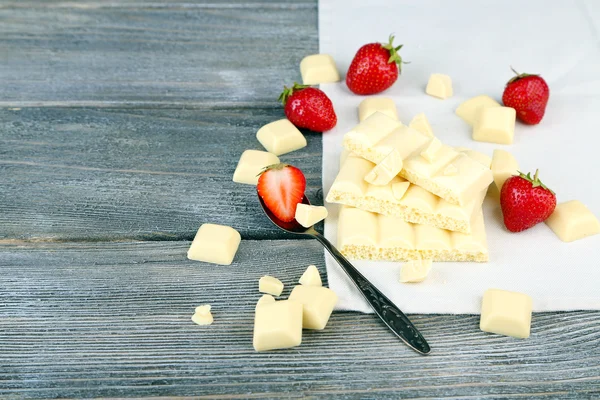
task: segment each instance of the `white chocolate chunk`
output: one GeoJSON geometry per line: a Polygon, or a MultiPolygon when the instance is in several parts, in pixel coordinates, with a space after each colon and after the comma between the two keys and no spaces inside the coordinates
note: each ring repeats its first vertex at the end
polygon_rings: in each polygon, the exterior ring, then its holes
{"type": "Polygon", "coordinates": [[[455,112],[462,119],[470,125],[473,126],[475,123],[478,111],[482,108],[491,107],[502,107],[497,101],[490,97],[486,95],[480,95],[465,101],[459,105],[455,112]]]}
{"type": "Polygon", "coordinates": [[[338,299],[336,294],[330,289],[322,286],[311,286],[297,285],[292,291],[288,300],[300,302],[303,306],[303,328],[310,329],[320,330],[324,329],[327,323],[335,305],[338,299]]]}
{"type": "Polygon", "coordinates": [[[377,186],[387,185],[393,178],[397,176],[402,169],[403,163],[402,159],[398,151],[394,149],[379,163],[375,165],[368,174],[364,177],[365,181],[377,186]]]}
{"type": "Polygon", "coordinates": [[[437,138],[433,138],[428,145],[420,154],[422,157],[430,163],[433,163],[442,148],[442,144],[437,138]]]}
{"type": "Polygon", "coordinates": [[[195,312],[191,319],[195,323],[199,325],[210,325],[213,321],[213,317],[211,313],[211,305],[204,305],[196,307],[195,312]]]}
{"type": "Polygon", "coordinates": [[[235,170],[233,177],[233,182],[253,185],[257,185],[260,173],[262,172],[265,167],[276,164],[279,164],[280,160],[276,155],[268,152],[255,150],[245,150],[242,154],[235,170]]]}
{"type": "Polygon", "coordinates": [[[284,154],[303,148],[307,145],[306,139],[298,129],[287,119],[283,119],[269,123],[260,128],[257,133],[257,139],[266,150],[278,156],[284,154]]]}
{"type": "Polygon", "coordinates": [[[477,141],[484,142],[488,142],[500,144],[512,144],[514,135],[516,112],[514,108],[506,107],[488,107],[479,109],[473,129],[472,138],[477,141]]]}
{"type": "Polygon", "coordinates": [[[391,98],[381,97],[369,97],[361,102],[359,105],[359,121],[361,122],[376,112],[380,112],[396,120],[398,120],[397,110],[394,102],[391,98]]]}
{"type": "Polygon", "coordinates": [[[308,228],[323,220],[327,217],[328,213],[326,208],[322,206],[316,206],[298,203],[295,214],[295,218],[298,223],[304,227],[308,228]]]}
{"type": "Polygon", "coordinates": [[[294,347],[300,345],[302,340],[302,323],[303,305],[299,302],[288,300],[278,301],[271,304],[266,304],[256,308],[255,313],[253,340],[253,346],[256,351],[263,351],[294,347]]]}
{"type": "Polygon", "coordinates": [[[442,99],[450,98],[453,94],[452,83],[450,76],[443,74],[435,73],[430,76],[426,89],[426,93],[430,95],[442,99]]]}
{"type": "Polygon", "coordinates": [[[203,224],[198,230],[192,243],[187,253],[187,259],[223,265],[231,265],[241,241],[241,236],[236,230],[228,226],[212,224],[203,224]]]}
{"type": "Polygon", "coordinates": [[[308,267],[299,280],[299,284],[307,286],[322,286],[322,283],[319,271],[315,265],[309,265],[308,267]]]}
{"type": "Polygon", "coordinates": [[[519,164],[512,154],[504,150],[497,149],[493,152],[491,168],[495,184],[500,192],[505,181],[512,176],[519,174],[519,164]]]}
{"type": "Polygon", "coordinates": [[[428,259],[424,260],[421,259],[417,260],[412,260],[407,262],[402,265],[400,273],[400,283],[414,283],[421,282],[426,279],[432,266],[432,261],[428,259]]]}
{"type": "Polygon", "coordinates": [[[305,85],[315,85],[323,83],[331,83],[340,81],[340,76],[334,60],[332,56],[327,54],[316,54],[314,55],[310,55],[303,58],[300,64],[300,70],[304,86],[305,85]]]}
{"type": "Polygon", "coordinates": [[[559,203],[552,214],[545,222],[560,239],[565,242],[570,242],[600,233],[600,223],[593,213],[582,203],[576,200],[559,203]]]}
{"type": "Polygon", "coordinates": [[[420,113],[413,118],[409,124],[409,127],[415,129],[420,132],[430,137],[434,137],[432,129],[424,113],[420,113]]]}
{"type": "Polygon", "coordinates": [[[269,304],[275,303],[275,301],[276,301],[274,297],[268,294],[265,294],[261,296],[257,302],[255,309],[256,311],[256,308],[269,304]]]}
{"type": "Polygon", "coordinates": [[[269,294],[275,296],[280,296],[284,288],[284,284],[278,279],[274,277],[266,275],[260,278],[259,281],[259,292],[269,294]]]}
{"type": "Polygon", "coordinates": [[[530,331],[532,311],[532,299],[527,295],[521,293],[513,292],[497,289],[488,289],[483,296],[480,324],[480,328],[482,331],[520,338],[528,338],[530,335],[530,331]]]}

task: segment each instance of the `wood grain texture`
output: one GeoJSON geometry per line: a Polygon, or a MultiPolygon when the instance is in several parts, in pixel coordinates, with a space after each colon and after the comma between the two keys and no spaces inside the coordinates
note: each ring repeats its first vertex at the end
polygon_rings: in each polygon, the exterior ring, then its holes
{"type": "Polygon", "coordinates": [[[0,4],[0,106],[100,106],[163,105],[210,106],[277,107],[277,98],[283,86],[300,79],[298,63],[304,56],[318,52],[316,1],[246,2],[231,2],[71,1],[7,1],[0,4]]]}
{"type": "Polygon", "coordinates": [[[419,356],[400,343],[373,315],[335,312],[324,332],[305,331],[302,346],[293,349],[255,354],[252,348],[253,307],[258,298],[257,279],[264,274],[273,274],[285,282],[285,297],[310,262],[316,264],[323,273],[323,254],[315,241],[243,241],[232,266],[218,266],[190,261],[184,258],[189,242],[85,243],[7,244],[0,246],[0,296],[0,397],[10,396],[35,398],[62,397],[220,396],[224,398],[273,398],[313,396],[327,398],[441,398],[490,397],[593,398],[600,395],[600,312],[548,313],[534,315],[531,339],[519,340],[479,332],[477,316],[412,315],[413,320],[433,346],[432,356],[419,356]],[[215,322],[211,327],[198,327],[189,320],[195,306],[209,302],[213,307],[215,322]]]}
{"type": "MultiPolygon", "coordinates": [[[[118,240],[129,239],[172,240],[191,239],[202,222],[228,224],[238,229],[244,238],[286,238],[264,215],[256,198],[255,186],[232,183],[232,177],[240,155],[246,149],[263,149],[254,135],[260,126],[283,117],[283,109],[216,109],[212,110],[148,109],[25,108],[0,110],[0,239],[83,240],[118,240]]],[[[312,202],[322,204],[321,181],[321,134],[304,132],[309,145],[303,149],[281,156],[281,160],[295,165],[303,170],[307,178],[307,194],[312,202]]]]}

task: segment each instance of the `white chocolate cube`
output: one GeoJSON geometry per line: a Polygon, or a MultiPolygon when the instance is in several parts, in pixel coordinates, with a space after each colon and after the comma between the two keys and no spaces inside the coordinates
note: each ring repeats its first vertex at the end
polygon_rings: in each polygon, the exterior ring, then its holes
{"type": "Polygon", "coordinates": [[[359,105],[359,122],[361,122],[376,112],[380,112],[398,121],[397,109],[394,102],[391,98],[381,97],[369,97],[361,102],[359,105]]]}
{"type": "Polygon", "coordinates": [[[512,176],[518,175],[519,165],[516,159],[508,151],[497,149],[493,152],[491,168],[495,184],[500,192],[505,181],[512,176]]]}
{"type": "Polygon", "coordinates": [[[572,200],[557,205],[554,211],[551,215],[545,222],[560,239],[565,242],[570,242],[600,233],[600,223],[591,211],[582,203],[576,200],[572,200]]]}
{"type": "Polygon", "coordinates": [[[400,273],[400,283],[414,283],[421,282],[426,279],[432,266],[432,260],[428,259],[423,260],[419,259],[420,260],[412,260],[407,262],[402,265],[400,273]]]}
{"type": "Polygon", "coordinates": [[[530,330],[532,311],[532,299],[527,295],[521,293],[513,292],[497,289],[488,289],[484,294],[482,304],[480,327],[482,331],[520,338],[528,338],[530,335],[530,330]]]}
{"type": "Polygon", "coordinates": [[[315,265],[309,265],[308,267],[299,280],[299,284],[307,286],[322,286],[322,283],[319,271],[315,265]]]}
{"type": "Polygon", "coordinates": [[[386,185],[402,171],[403,162],[402,157],[398,151],[394,149],[379,163],[374,166],[364,178],[365,181],[374,185],[381,186],[386,185]]]}
{"type": "Polygon", "coordinates": [[[289,300],[277,301],[271,304],[266,304],[256,308],[255,315],[253,341],[253,346],[256,351],[263,351],[294,347],[300,345],[302,340],[302,321],[303,307],[301,303],[289,300]]]}
{"type": "Polygon", "coordinates": [[[269,123],[260,128],[257,133],[257,139],[266,150],[277,156],[291,152],[305,147],[307,144],[306,140],[302,133],[287,119],[283,119],[269,123]]]}
{"type": "Polygon", "coordinates": [[[195,312],[191,319],[195,323],[199,325],[209,325],[213,323],[213,317],[211,313],[211,305],[204,305],[196,307],[195,312]]]}
{"type": "Polygon", "coordinates": [[[323,83],[331,83],[340,81],[340,76],[333,57],[327,54],[316,54],[314,55],[310,55],[303,58],[300,64],[300,70],[304,85],[317,85],[323,83]]]}
{"type": "Polygon", "coordinates": [[[453,94],[452,83],[450,76],[443,74],[435,73],[430,76],[426,89],[426,93],[430,95],[442,99],[450,98],[453,94]]]}
{"type": "Polygon", "coordinates": [[[270,276],[264,276],[259,279],[259,292],[269,294],[275,296],[280,296],[284,288],[284,284],[278,279],[274,277],[270,276]]]}
{"type": "Polygon", "coordinates": [[[501,107],[501,104],[492,98],[486,95],[481,95],[470,99],[460,104],[456,111],[455,111],[458,116],[470,125],[474,126],[476,119],[478,111],[482,108],[493,107],[501,107]]]}
{"type": "Polygon", "coordinates": [[[434,137],[432,129],[424,113],[419,113],[413,118],[409,124],[409,127],[414,129],[422,133],[427,136],[434,137]]]}
{"type": "Polygon", "coordinates": [[[306,228],[310,227],[326,218],[328,214],[327,209],[323,206],[316,206],[300,203],[298,203],[296,207],[295,218],[297,222],[301,225],[306,228]]]}
{"type": "Polygon", "coordinates": [[[245,150],[242,154],[234,173],[233,178],[233,182],[253,185],[257,185],[260,173],[262,172],[265,167],[276,164],[279,164],[280,160],[276,155],[268,152],[256,150],[245,150]]]}
{"type": "Polygon", "coordinates": [[[324,287],[297,285],[292,291],[288,299],[303,304],[303,328],[308,329],[323,330],[326,325],[337,301],[337,295],[331,289],[324,287]]]}
{"type": "Polygon", "coordinates": [[[268,294],[265,294],[261,296],[257,302],[255,309],[256,311],[256,308],[269,304],[275,303],[275,301],[276,301],[274,297],[268,294]]]}
{"type": "Polygon", "coordinates": [[[437,157],[438,153],[442,150],[442,145],[438,138],[433,138],[425,149],[420,153],[421,157],[422,157],[430,163],[433,163],[437,157]]]}
{"type": "Polygon", "coordinates": [[[236,230],[228,226],[207,223],[202,225],[197,232],[193,241],[187,253],[187,259],[223,265],[230,265],[233,260],[241,241],[241,236],[236,230]]]}
{"type": "Polygon", "coordinates": [[[477,141],[484,142],[488,142],[500,144],[512,144],[513,142],[516,114],[515,109],[508,107],[488,107],[479,109],[473,129],[473,133],[472,138],[477,141]]]}

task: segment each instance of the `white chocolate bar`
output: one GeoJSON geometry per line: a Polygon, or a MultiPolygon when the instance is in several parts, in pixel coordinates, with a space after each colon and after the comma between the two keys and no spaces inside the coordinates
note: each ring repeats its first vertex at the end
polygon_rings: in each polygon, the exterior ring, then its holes
{"type": "Polygon", "coordinates": [[[582,203],[576,200],[559,203],[552,214],[545,222],[560,239],[565,242],[570,242],[600,233],[600,223],[591,211],[582,203]]]}
{"type": "Polygon", "coordinates": [[[338,299],[337,295],[331,289],[320,286],[313,286],[297,285],[292,291],[288,300],[298,302],[303,305],[303,328],[310,329],[320,330],[324,329],[327,323],[335,305],[338,299]]]}
{"type": "Polygon", "coordinates": [[[471,223],[472,234],[467,234],[445,230],[429,226],[409,223],[399,218],[377,214],[351,207],[343,207],[340,211],[338,219],[337,246],[340,252],[350,259],[360,260],[405,261],[420,259],[430,259],[434,261],[465,261],[488,262],[488,251],[482,211],[478,211],[471,223]]]}
{"type": "MultiPolygon", "coordinates": [[[[462,206],[452,204],[443,199],[432,194],[420,187],[412,184],[400,177],[396,177],[385,186],[371,185],[362,178],[373,168],[373,163],[352,154],[349,155],[334,181],[326,197],[326,202],[342,204],[385,215],[398,217],[408,222],[428,225],[449,230],[467,233],[471,233],[471,221],[476,212],[481,206],[485,192],[485,188],[468,203],[462,206]]],[[[450,164],[445,169],[452,167],[458,172],[457,168],[450,164]]]]}
{"type": "Polygon", "coordinates": [[[299,280],[299,284],[307,286],[322,286],[322,283],[319,271],[318,270],[315,265],[309,265],[299,280]]]}
{"type": "Polygon", "coordinates": [[[528,338],[530,335],[530,331],[532,311],[532,299],[527,295],[521,293],[513,292],[497,289],[488,289],[484,294],[482,303],[482,307],[480,321],[480,328],[482,331],[520,338],[528,338]]]}
{"type": "Polygon", "coordinates": [[[295,217],[296,221],[301,225],[306,228],[310,227],[323,220],[327,217],[328,213],[326,208],[322,206],[316,206],[299,203],[296,208],[295,217]]]}
{"type": "Polygon", "coordinates": [[[455,112],[462,119],[470,125],[473,126],[475,123],[478,112],[480,108],[491,107],[502,107],[497,101],[490,97],[486,95],[480,95],[465,101],[459,105],[455,112]]]}
{"type": "Polygon", "coordinates": [[[432,137],[434,136],[432,129],[424,113],[420,113],[415,116],[409,123],[409,127],[414,129],[422,133],[427,136],[432,137]]]}
{"type": "Polygon", "coordinates": [[[450,98],[453,94],[452,83],[450,76],[443,74],[435,73],[430,76],[426,89],[426,93],[430,95],[442,99],[450,98]]]}
{"type": "Polygon", "coordinates": [[[501,191],[502,187],[507,179],[514,175],[518,175],[519,165],[516,159],[508,152],[497,148],[493,153],[491,168],[493,175],[495,184],[499,191],[501,191]]]}
{"type": "Polygon", "coordinates": [[[454,204],[463,205],[467,204],[482,191],[486,189],[493,180],[492,174],[489,168],[448,146],[443,144],[434,152],[435,146],[430,148],[431,142],[438,139],[429,137],[412,128],[405,126],[381,113],[376,112],[345,135],[343,143],[345,148],[357,155],[377,164],[381,162],[392,150],[396,149],[403,160],[403,168],[400,175],[412,183],[454,204]],[[444,171],[449,164],[453,164],[457,168],[457,173],[453,175],[445,175],[444,171]],[[429,160],[421,156],[424,151],[429,160]],[[429,157],[430,152],[434,155],[429,157]]]}
{"type": "Polygon", "coordinates": [[[416,283],[424,281],[428,275],[431,269],[432,265],[432,261],[419,259],[420,260],[412,260],[404,263],[401,268],[399,283],[416,283]]]}
{"type": "Polygon", "coordinates": [[[233,176],[233,181],[239,183],[257,185],[260,173],[262,172],[265,167],[276,164],[279,164],[280,160],[276,155],[268,152],[256,150],[245,150],[241,156],[233,176]]]}
{"type": "Polygon", "coordinates": [[[241,241],[241,236],[236,230],[228,226],[212,224],[203,224],[198,230],[192,243],[187,253],[188,259],[193,260],[224,265],[231,265],[241,241]]]}
{"type": "Polygon", "coordinates": [[[487,168],[491,169],[492,159],[492,158],[485,154],[465,147],[455,147],[455,150],[463,153],[475,160],[487,168]]]}
{"type": "Polygon", "coordinates": [[[473,128],[472,138],[477,141],[501,144],[513,144],[516,113],[515,109],[510,107],[487,107],[485,108],[479,108],[473,128]]]}
{"type": "Polygon", "coordinates": [[[381,112],[396,120],[398,120],[397,110],[394,102],[391,98],[381,97],[369,97],[361,102],[359,105],[359,121],[361,122],[371,115],[376,112],[381,112]]]}
{"type": "Polygon", "coordinates": [[[265,125],[258,130],[256,137],[263,147],[269,152],[277,156],[291,152],[302,148],[307,145],[306,139],[298,129],[287,119],[281,119],[265,125]]]}
{"type": "Polygon", "coordinates": [[[303,306],[301,303],[289,300],[283,300],[269,304],[265,304],[256,308],[255,313],[253,341],[253,346],[256,351],[263,351],[300,346],[302,339],[303,306]]]}
{"type": "Polygon", "coordinates": [[[269,294],[275,296],[280,296],[284,288],[284,284],[278,279],[274,277],[266,275],[259,279],[259,292],[269,294]]]}
{"type": "Polygon", "coordinates": [[[340,81],[340,76],[334,60],[332,56],[327,54],[317,54],[313,55],[310,55],[303,58],[300,64],[300,70],[304,85],[317,85],[323,83],[331,83],[340,81]]]}

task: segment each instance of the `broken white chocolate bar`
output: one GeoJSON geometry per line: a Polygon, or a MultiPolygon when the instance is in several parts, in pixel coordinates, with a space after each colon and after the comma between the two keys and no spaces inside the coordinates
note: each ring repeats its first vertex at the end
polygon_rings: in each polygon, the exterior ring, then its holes
{"type": "Polygon", "coordinates": [[[399,175],[413,183],[453,204],[464,205],[468,203],[482,191],[486,189],[493,180],[491,170],[487,167],[449,146],[443,144],[439,146],[436,138],[429,137],[414,129],[405,126],[381,113],[376,112],[345,135],[343,143],[345,148],[353,153],[374,163],[379,163],[394,149],[398,151],[403,161],[403,168],[399,175]],[[456,169],[456,173],[448,175],[443,172],[451,163],[456,169]]]}
{"type": "Polygon", "coordinates": [[[482,211],[478,211],[471,224],[472,234],[467,234],[445,230],[429,226],[409,223],[397,217],[393,217],[377,214],[351,207],[344,207],[340,210],[338,221],[337,242],[339,251],[349,259],[360,260],[403,261],[422,259],[430,259],[434,261],[465,261],[488,262],[488,251],[482,211]]]}
{"type": "MultiPolygon", "coordinates": [[[[379,186],[367,183],[363,178],[373,167],[372,163],[362,158],[350,154],[335,179],[326,197],[326,202],[342,204],[385,215],[398,217],[408,222],[428,225],[449,230],[467,233],[471,233],[471,222],[476,210],[481,208],[485,192],[485,188],[469,202],[463,206],[452,204],[443,199],[428,192],[422,188],[412,184],[399,177],[395,177],[386,186],[379,186]]],[[[457,168],[450,164],[446,168],[458,172],[457,168]]]]}

